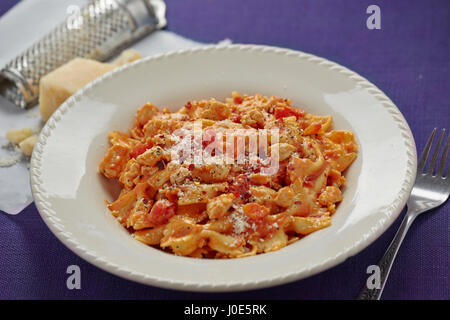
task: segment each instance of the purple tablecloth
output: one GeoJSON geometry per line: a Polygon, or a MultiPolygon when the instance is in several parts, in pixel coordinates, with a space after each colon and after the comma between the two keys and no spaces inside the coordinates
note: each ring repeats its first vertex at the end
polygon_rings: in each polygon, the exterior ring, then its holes
{"type": "MultiPolygon", "coordinates": [[[[446,0],[376,0],[313,0],[229,0],[225,1],[205,0],[167,0],[169,29],[198,41],[214,42],[230,37],[234,42],[264,44],[292,48],[322,56],[346,66],[366,77],[384,91],[397,104],[409,123],[420,151],[433,127],[449,127],[450,111],[450,1],[446,0]],[[381,30],[367,30],[366,25],[366,7],[375,3],[381,7],[381,30]]],[[[0,298],[48,298],[161,299],[170,298],[193,299],[225,298],[272,299],[353,299],[366,281],[366,267],[377,262],[392,238],[399,224],[399,220],[380,238],[359,254],[332,269],[310,278],[274,288],[247,292],[223,294],[208,294],[171,291],[129,282],[102,271],[85,262],[62,245],[46,227],[33,204],[17,216],[0,215],[0,298]],[[66,268],[73,264],[79,265],[82,272],[82,290],[68,290],[66,286],[66,268]]],[[[450,299],[450,263],[450,208],[448,204],[419,218],[412,227],[399,253],[383,295],[384,299],[450,299]]],[[[0,15],[7,11],[18,0],[1,0],[0,15]]]]}

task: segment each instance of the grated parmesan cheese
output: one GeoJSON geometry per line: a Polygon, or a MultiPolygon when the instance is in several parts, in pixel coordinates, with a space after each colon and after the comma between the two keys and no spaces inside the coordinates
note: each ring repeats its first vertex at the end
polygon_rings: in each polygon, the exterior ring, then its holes
{"type": "Polygon", "coordinates": [[[250,227],[250,226],[247,221],[245,215],[244,215],[238,211],[234,211],[230,216],[231,220],[233,224],[233,230],[235,234],[241,234],[245,232],[246,228],[250,227]]]}
{"type": "Polygon", "coordinates": [[[0,158],[0,167],[9,167],[14,165],[20,161],[20,157],[18,156],[14,157],[0,158]]]}
{"type": "Polygon", "coordinates": [[[7,144],[1,147],[10,150],[13,154],[13,155],[9,157],[0,158],[0,167],[9,167],[14,165],[22,160],[22,153],[20,149],[17,145],[15,146],[11,144],[7,144]]]}

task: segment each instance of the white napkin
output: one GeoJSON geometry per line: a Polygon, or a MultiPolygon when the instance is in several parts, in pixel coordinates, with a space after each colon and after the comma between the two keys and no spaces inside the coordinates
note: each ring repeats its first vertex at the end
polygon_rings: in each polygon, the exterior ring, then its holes
{"type": "MultiPolygon", "coordinates": [[[[88,0],[42,0],[38,1],[28,0],[22,0],[0,19],[0,42],[2,46],[0,53],[0,67],[6,63],[39,39],[56,25],[64,20],[69,13],[68,8],[75,5],[81,7],[86,4],[88,0]]],[[[5,106],[0,103],[0,147],[0,162],[19,162],[9,167],[0,167],[0,210],[10,214],[18,214],[33,201],[29,181],[28,160],[12,149],[3,147],[8,143],[4,135],[8,130],[29,127],[38,131],[42,125],[37,106],[25,111],[18,108],[12,108],[5,106]]],[[[134,45],[133,48],[139,51],[144,56],[198,46],[202,44],[182,37],[167,31],[158,31],[153,33],[134,45]]]]}

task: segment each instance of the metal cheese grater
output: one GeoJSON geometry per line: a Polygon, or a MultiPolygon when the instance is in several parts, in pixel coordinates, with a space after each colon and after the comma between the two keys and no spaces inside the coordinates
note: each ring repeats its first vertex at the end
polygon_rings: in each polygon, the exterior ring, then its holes
{"type": "Polygon", "coordinates": [[[43,76],[67,62],[76,57],[83,57],[103,61],[109,59],[129,44],[157,29],[162,28],[166,25],[165,12],[166,7],[163,0],[93,0],[79,11],[75,17],[69,17],[65,22],[58,26],[31,47],[7,64],[0,72],[0,95],[22,108],[27,108],[37,103],[39,92],[39,81],[43,76]]]}

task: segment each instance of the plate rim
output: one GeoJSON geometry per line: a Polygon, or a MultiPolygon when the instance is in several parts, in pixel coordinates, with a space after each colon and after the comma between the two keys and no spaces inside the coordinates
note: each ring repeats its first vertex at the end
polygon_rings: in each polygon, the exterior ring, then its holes
{"type": "Polygon", "coordinates": [[[417,156],[415,142],[409,126],[401,112],[392,101],[377,87],[365,78],[350,69],[330,60],[297,50],[261,45],[232,44],[230,45],[208,45],[194,48],[172,51],[147,57],[115,69],[96,79],[78,91],[61,105],[50,118],[42,129],[35,146],[30,163],[30,178],[32,192],[39,214],[53,234],[70,250],[88,262],[103,270],[123,278],[143,284],[185,291],[217,292],[240,291],[270,287],[309,277],[331,268],[343,262],[350,257],[365,249],[387,230],[397,218],[405,205],[414,183],[416,174],[417,156]],[[333,71],[338,72],[354,81],[378,101],[391,115],[400,132],[407,150],[407,165],[405,177],[400,191],[393,202],[384,208],[383,215],[386,218],[381,220],[366,233],[361,239],[351,246],[343,248],[336,256],[332,256],[319,264],[304,270],[255,281],[242,281],[238,283],[216,283],[202,284],[191,282],[153,277],[147,274],[130,270],[126,267],[115,264],[100,256],[82,245],[65,230],[65,226],[59,222],[56,212],[52,210],[51,204],[46,200],[45,191],[41,187],[41,173],[39,169],[41,163],[42,153],[47,139],[51,134],[57,123],[68,110],[72,107],[87,93],[101,83],[108,80],[116,74],[135,68],[142,64],[151,63],[162,59],[199,52],[211,52],[218,50],[249,51],[262,53],[269,52],[277,54],[296,57],[321,66],[333,71]]]}

